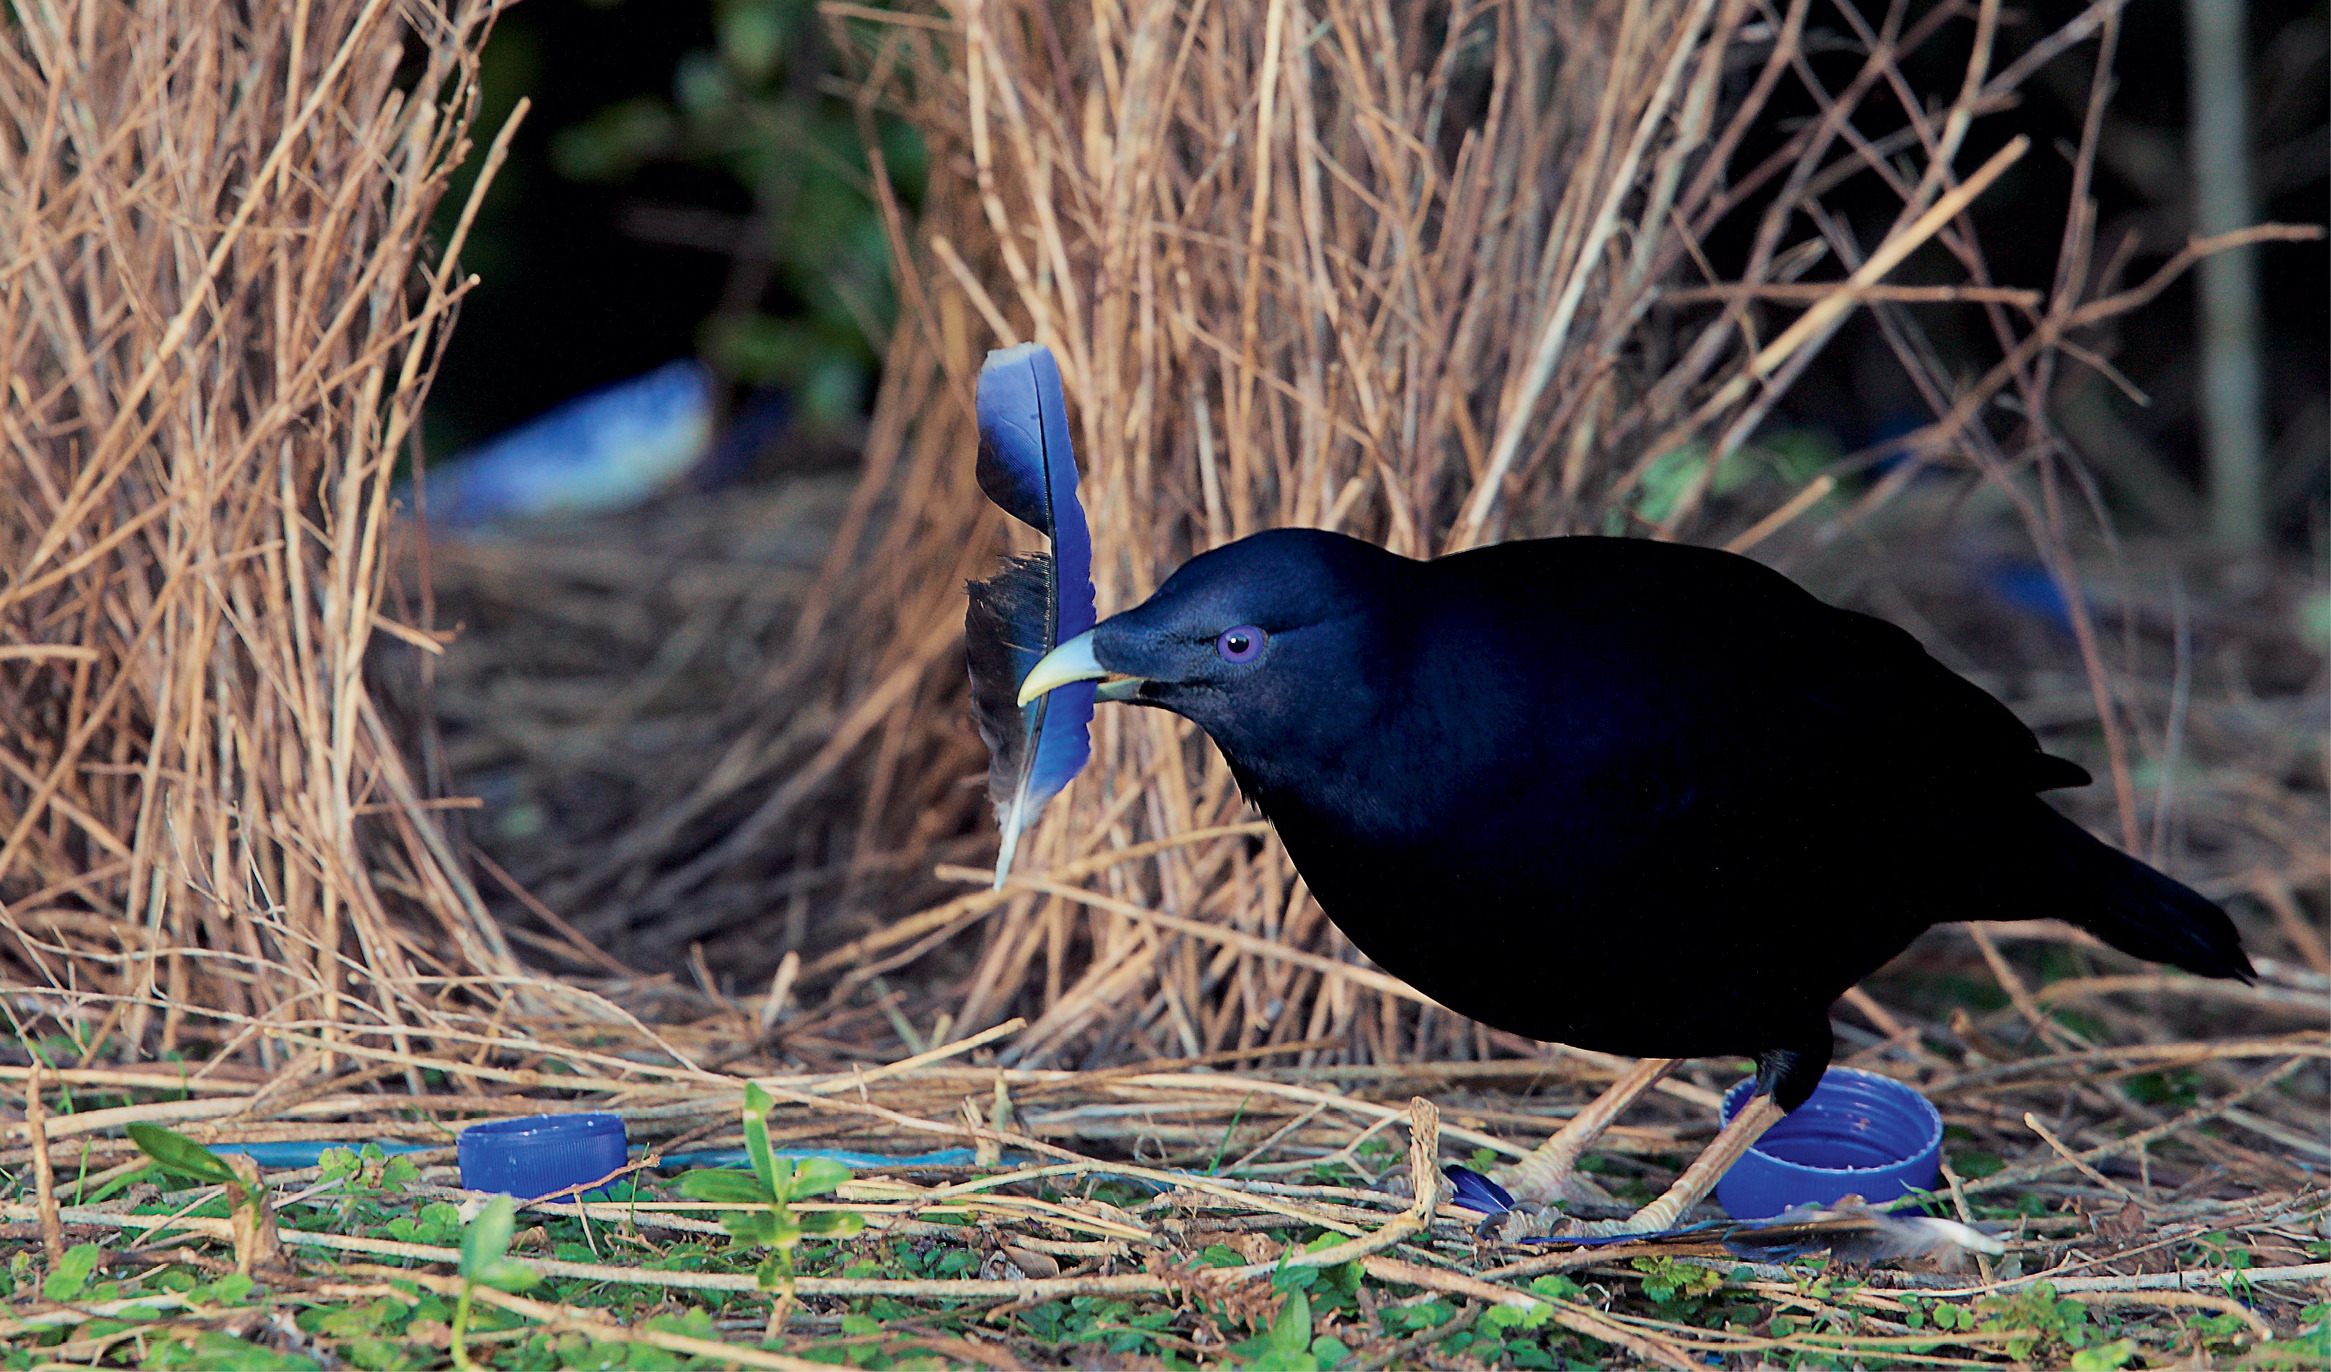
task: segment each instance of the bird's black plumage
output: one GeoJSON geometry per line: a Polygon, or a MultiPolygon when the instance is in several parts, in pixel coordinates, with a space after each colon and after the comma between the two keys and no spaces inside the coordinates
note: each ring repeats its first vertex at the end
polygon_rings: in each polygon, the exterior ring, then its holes
{"type": "Polygon", "coordinates": [[[1830,1057],[1829,1003],[1937,921],[2060,917],[2131,953],[2212,976],[2250,975],[2231,921],[2204,897],[2088,835],[2037,794],[2090,780],[2077,764],[2047,755],[2007,707],[1938,663],[1898,627],[1824,604],[1770,568],[1725,552],[1638,540],[1567,538],[1511,543],[1420,563],[1332,533],[1287,529],[1258,535],[1192,559],[1146,602],[1097,626],[1091,654],[1108,672],[1141,679],[1131,698],[1181,713],[1206,730],[1278,833],[1325,912],[1376,962],[1458,1012],[1529,1037],[1643,1057],[1756,1055],[1783,1108],[1802,1103],[1830,1057]]]}

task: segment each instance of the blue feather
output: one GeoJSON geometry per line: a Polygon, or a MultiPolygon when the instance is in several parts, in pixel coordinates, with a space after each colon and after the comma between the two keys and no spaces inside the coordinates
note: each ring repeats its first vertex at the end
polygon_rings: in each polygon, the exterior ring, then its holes
{"type": "Polygon", "coordinates": [[[1455,1164],[1444,1164],[1442,1171],[1454,1186],[1453,1205],[1488,1215],[1502,1214],[1514,1208],[1514,1198],[1506,1189],[1489,1178],[1469,1168],[1455,1164]]]}
{"type": "Polygon", "coordinates": [[[1003,835],[995,882],[1004,881],[1020,836],[1088,761],[1095,683],[1081,682],[1055,689],[1023,710],[1015,703],[1019,684],[1047,651],[1094,627],[1090,532],[1076,492],[1077,479],[1059,369],[1048,348],[1028,344],[989,353],[979,377],[976,405],[981,438],[976,476],[982,489],[997,505],[1050,538],[1052,552],[1013,560],[995,579],[970,584],[966,629],[975,718],[991,752],[990,791],[1003,835]]]}

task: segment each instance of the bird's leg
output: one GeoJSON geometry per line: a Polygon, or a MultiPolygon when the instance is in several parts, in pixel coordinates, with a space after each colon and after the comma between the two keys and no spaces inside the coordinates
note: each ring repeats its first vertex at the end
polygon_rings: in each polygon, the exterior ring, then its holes
{"type": "Polygon", "coordinates": [[[1672,1228],[1710,1193],[1727,1170],[1744,1155],[1767,1130],[1787,1114],[1769,1094],[1758,1094],[1732,1119],[1665,1193],[1613,1228],[1616,1233],[1652,1233],[1672,1228]]]}
{"type": "Polygon", "coordinates": [[[1655,1233],[1672,1228],[1712,1191],[1719,1180],[1775,1123],[1810,1097],[1820,1081],[1833,1049],[1826,1018],[1805,1027],[1795,1036],[1796,1046],[1760,1052],[1752,1097],[1664,1194],[1623,1222],[1580,1226],[1579,1232],[1596,1235],[1655,1233]]]}
{"type": "Polygon", "coordinates": [[[1577,1161],[1625,1108],[1669,1074],[1678,1064],[1679,1059],[1646,1057],[1625,1071],[1603,1094],[1582,1109],[1528,1156],[1501,1170],[1492,1178],[1522,1201],[1544,1203],[1560,1200],[1583,1200],[1609,1204],[1610,1196],[1575,1172],[1577,1161]]]}

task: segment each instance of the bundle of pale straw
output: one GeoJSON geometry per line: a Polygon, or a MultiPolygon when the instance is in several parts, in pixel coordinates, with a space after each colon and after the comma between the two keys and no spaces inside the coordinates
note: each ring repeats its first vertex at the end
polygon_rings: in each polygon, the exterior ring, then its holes
{"type": "Polygon", "coordinates": [[[517,971],[367,686],[367,654],[441,651],[385,601],[393,467],[412,434],[451,310],[466,288],[453,269],[475,196],[432,262],[423,242],[455,168],[474,152],[467,133],[492,0],[135,7],[110,0],[12,8],[0,49],[0,210],[8,245],[0,272],[0,568],[0,708],[9,723],[0,763],[0,964],[16,1015],[51,1015],[89,1054],[189,1049],[188,1034],[275,1054],[275,1030],[426,1038],[449,978],[517,971]]]}

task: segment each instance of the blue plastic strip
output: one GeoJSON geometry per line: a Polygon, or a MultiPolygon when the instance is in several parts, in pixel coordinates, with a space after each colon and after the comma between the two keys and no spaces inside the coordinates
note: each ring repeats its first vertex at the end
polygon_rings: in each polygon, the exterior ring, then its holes
{"type": "Polygon", "coordinates": [[[209,1146],[210,1152],[220,1155],[240,1154],[249,1157],[263,1169],[287,1169],[317,1166],[325,1152],[333,1149],[360,1150],[369,1141],[387,1156],[424,1151],[450,1144],[414,1144],[382,1140],[365,1141],[327,1140],[214,1144],[209,1146]]]}
{"type": "MultiPolygon", "coordinates": [[[[893,1155],[847,1150],[774,1150],[775,1157],[797,1159],[823,1159],[840,1163],[855,1170],[972,1165],[976,1160],[974,1150],[967,1148],[954,1148],[916,1155],[893,1155]]],[[[708,1149],[670,1155],[661,1160],[660,1167],[666,1169],[689,1167],[712,1168],[744,1168],[750,1166],[745,1149],[708,1149]]]]}

